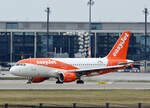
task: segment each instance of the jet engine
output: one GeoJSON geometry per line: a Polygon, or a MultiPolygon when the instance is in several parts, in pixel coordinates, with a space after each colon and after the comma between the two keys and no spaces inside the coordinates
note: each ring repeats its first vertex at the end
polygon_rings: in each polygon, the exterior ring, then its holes
{"type": "Polygon", "coordinates": [[[33,78],[32,79],[32,83],[39,83],[44,81],[50,78],[39,77],[35,77],[33,78]]]}
{"type": "Polygon", "coordinates": [[[58,80],[61,82],[71,82],[76,80],[77,78],[77,77],[76,73],[73,73],[66,72],[58,74],[58,80]]]}

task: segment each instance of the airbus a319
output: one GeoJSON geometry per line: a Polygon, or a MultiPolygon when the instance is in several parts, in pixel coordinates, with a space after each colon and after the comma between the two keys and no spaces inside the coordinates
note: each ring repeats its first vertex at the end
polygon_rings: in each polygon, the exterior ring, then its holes
{"type": "Polygon", "coordinates": [[[55,78],[57,79],[56,83],[59,84],[76,81],[77,84],[82,84],[85,82],[80,78],[85,76],[89,77],[98,75],[102,75],[111,72],[116,71],[120,69],[126,68],[128,66],[133,64],[133,62],[132,60],[128,60],[126,59],[129,41],[131,32],[129,31],[125,31],[119,38],[112,49],[106,57],[102,58],[33,58],[25,59],[18,61],[12,68],[11,66],[10,72],[14,75],[22,77],[28,78],[28,82],[26,83],[39,83],[49,79],[50,78],[55,78]]]}

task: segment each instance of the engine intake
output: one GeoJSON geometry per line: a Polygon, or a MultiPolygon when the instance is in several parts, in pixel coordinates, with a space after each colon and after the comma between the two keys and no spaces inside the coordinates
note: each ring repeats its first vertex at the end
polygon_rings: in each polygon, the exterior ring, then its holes
{"type": "Polygon", "coordinates": [[[63,72],[65,73],[60,73],[58,76],[58,80],[61,82],[72,82],[76,80],[77,78],[77,77],[76,73],[63,72]]]}

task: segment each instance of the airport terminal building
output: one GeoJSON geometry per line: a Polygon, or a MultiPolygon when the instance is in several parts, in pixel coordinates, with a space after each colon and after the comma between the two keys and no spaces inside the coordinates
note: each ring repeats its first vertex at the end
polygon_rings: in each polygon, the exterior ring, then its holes
{"type": "MultiPolygon", "coordinates": [[[[36,58],[51,57],[84,57],[86,51],[88,46],[87,43],[88,22],[50,22],[49,25],[49,33],[47,33],[47,27],[46,22],[15,22],[11,21],[13,22],[0,22],[0,62],[14,62],[24,58],[30,58],[38,57],[36,58]]],[[[113,46],[116,41],[123,31],[128,30],[132,31],[128,52],[128,59],[139,60],[144,60],[145,58],[150,61],[150,37],[148,36],[145,38],[147,39],[146,50],[145,52],[145,48],[144,23],[140,22],[93,22],[91,26],[92,31],[91,36],[91,41],[92,57],[102,57],[106,56],[113,46]]],[[[150,23],[148,23],[148,35],[150,35],[150,23]]]]}

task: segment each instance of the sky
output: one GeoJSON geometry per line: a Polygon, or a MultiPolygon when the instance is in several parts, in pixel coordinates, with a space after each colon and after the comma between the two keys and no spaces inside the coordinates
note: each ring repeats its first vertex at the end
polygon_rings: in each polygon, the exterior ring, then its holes
{"type": "MultiPolygon", "coordinates": [[[[45,11],[47,7],[50,7],[51,11],[50,16],[50,21],[74,21],[78,22],[82,21],[84,22],[88,21],[89,17],[89,12],[87,2],[90,0],[0,0],[0,21],[46,21],[46,13],[45,11]]],[[[144,14],[143,12],[144,8],[148,8],[150,12],[150,0],[93,0],[95,1],[95,3],[92,7],[92,21],[97,22],[118,22],[122,21],[123,22],[143,22],[144,20],[144,14]]],[[[148,17],[148,22],[150,18],[150,14],[148,17]]]]}

